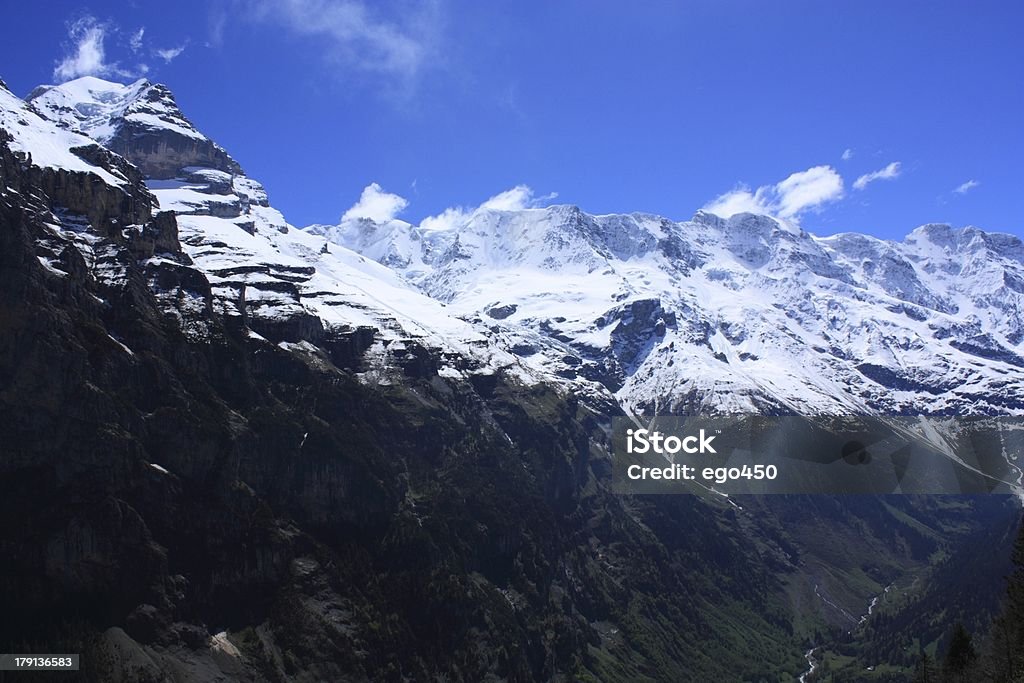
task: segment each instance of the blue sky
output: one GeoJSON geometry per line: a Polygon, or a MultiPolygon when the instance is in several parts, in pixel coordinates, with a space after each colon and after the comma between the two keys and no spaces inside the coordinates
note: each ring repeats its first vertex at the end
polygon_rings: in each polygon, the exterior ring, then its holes
{"type": "Polygon", "coordinates": [[[853,230],[897,239],[925,221],[969,225],[1024,234],[1024,40],[1024,2],[655,2],[545,1],[221,0],[173,2],[5,2],[0,75],[21,96],[37,85],[88,72],[125,82],[141,75],[170,85],[185,113],[267,187],[272,201],[292,223],[334,222],[347,211],[394,215],[416,223],[454,206],[471,207],[518,185],[494,201],[512,204],[574,203],[593,213],[646,211],[684,220],[705,205],[725,212],[752,208],[791,218],[818,235],[853,230]]]}

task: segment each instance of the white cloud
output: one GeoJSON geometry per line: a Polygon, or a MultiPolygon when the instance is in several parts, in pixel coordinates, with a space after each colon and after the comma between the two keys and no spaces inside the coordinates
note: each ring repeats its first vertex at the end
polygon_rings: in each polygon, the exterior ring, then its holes
{"type": "Polygon", "coordinates": [[[721,195],[704,206],[702,210],[727,218],[738,213],[750,213],[769,214],[773,213],[763,195],[764,188],[759,188],[756,193],[752,193],[747,186],[741,186],[736,189],[721,195]]]}
{"type": "Polygon", "coordinates": [[[158,49],[154,49],[154,54],[162,59],[166,65],[172,61],[184,51],[186,46],[184,44],[176,48],[158,49]]]}
{"type": "Polygon", "coordinates": [[[778,212],[781,218],[794,217],[806,210],[816,208],[826,202],[840,198],[843,193],[843,179],[831,166],[817,166],[802,172],[794,173],[776,185],[778,212]]]}
{"type": "Polygon", "coordinates": [[[443,230],[450,229],[466,221],[475,213],[480,210],[513,211],[539,207],[556,198],[559,195],[555,192],[537,198],[529,186],[521,184],[491,197],[476,207],[450,207],[438,215],[425,218],[421,221],[420,227],[426,230],[443,230]]]}
{"type": "Polygon", "coordinates": [[[901,162],[897,161],[890,163],[880,170],[865,174],[857,178],[853,185],[854,189],[861,190],[866,188],[868,184],[877,180],[885,180],[898,178],[901,172],[901,162]]]}
{"type": "Polygon", "coordinates": [[[479,208],[483,209],[512,211],[528,208],[532,205],[533,199],[533,193],[532,189],[525,185],[521,184],[498,194],[490,198],[481,204],[479,208]]]}
{"type": "Polygon", "coordinates": [[[69,25],[68,34],[71,43],[66,49],[67,54],[56,64],[52,76],[60,82],[68,81],[82,76],[125,76],[130,75],[115,63],[107,63],[105,53],[104,43],[108,26],[98,22],[94,17],[85,16],[69,25]]]}
{"type": "Polygon", "coordinates": [[[720,196],[703,207],[705,211],[727,218],[738,213],[759,213],[797,221],[800,215],[806,211],[820,208],[823,204],[840,199],[843,195],[843,180],[839,173],[830,166],[822,165],[792,174],[777,184],[762,186],[753,191],[743,185],[720,196]]]}
{"type": "Polygon", "coordinates": [[[432,44],[438,23],[435,3],[426,2],[417,11],[406,11],[400,19],[392,20],[381,16],[378,5],[360,0],[255,0],[253,16],[264,21],[270,21],[300,36],[324,38],[328,43],[327,56],[345,66],[364,72],[395,77],[410,82],[434,56],[432,44]]]}
{"type": "Polygon", "coordinates": [[[367,218],[380,223],[392,220],[408,206],[408,201],[399,195],[385,192],[379,184],[375,182],[364,188],[357,203],[345,212],[340,220],[344,221],[359,218],[367,218]]]}
{"type": "Polygon", "coordinates": [[[141,49],[145,32],[145,27],[141,27],[129,38],[129,46],[133,52],[137,52],[141,49]]]}
{"type": "Polygon", "coordinates": [[[854,154],[853,150],[849,148],[844,150],[841,156],[842,161],[847,161],[853,158],[854,154]]]}
{"type": "Polygon", "coordinates": [[[961,194],[965,194],[974,188],[978,187],[981,183],[973,179],[971,179],[963,183],[953,190],[956,193],[961,194]]]}
{"type": "Polygon", "coordinates": [[[460,207],[451,207],[446,209],[440,214],[424,218],[420,223],[420,227],[425,230],[445,230],[450,229],[466,221],[473,212],[472,208],[468,210],[460,207]]]}
{"type": "MultiPolygon", "coordinates": [[[[64,47],[64,57],[55,65],[53,76],[55,80],[62,82],[85,76],[121,79],[132,78],[147,74],[150,69],[148,65],[141,62],[127,68],[115,61],[108,61],[106,46],[107,38],[114,37],[118,46],[129,49],[133,55],[138,56],[145,52],[145,26],[127,34],[114,24],[99,22],[96,18],[87,15],[68,25],[68,42],[64,47]]],[[[150,54],[160,57],[167,64],[185,49],[184,43],[181,47],[164,50],[151,50],[150,54]]]]}

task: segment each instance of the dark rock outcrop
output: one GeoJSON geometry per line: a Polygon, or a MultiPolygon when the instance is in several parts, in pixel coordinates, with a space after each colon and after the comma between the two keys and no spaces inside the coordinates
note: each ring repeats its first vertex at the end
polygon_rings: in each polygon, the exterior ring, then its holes
{"type": "Polygon", "coordinates": [[[146,89],[144,98],[134,103],[128,113],[143,113],[152,115],[170,124],[154,126],[127,116],[107,143],[109,149],[131,160],[147,178],[165,179],[177,177],[183,168],[195,166],[220,170],[232,174],[242,174],[242,169],[219,145],[198,134],[192,135],[187,133],[196,129],[179,110],[171,92],[163,84],[155,84],[146,89]]]}

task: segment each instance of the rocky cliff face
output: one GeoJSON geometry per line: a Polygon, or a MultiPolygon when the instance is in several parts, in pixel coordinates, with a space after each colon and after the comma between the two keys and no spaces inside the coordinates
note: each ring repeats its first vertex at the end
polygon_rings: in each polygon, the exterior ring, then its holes
{"type": "Polygon", "coordinates": [[[264,188],[225,156],[183,158],[177,153],[158,153],[160,170],[153,170],[151,139],[175,139],[183,150],[194,143],[204,148],[221,149],[188,122],[165,87],[141,81],[127,86],[85,77],[62,85],[40,88],[30,95],[31,106],[64,131],[91,135],[97,142],[113,145],[144,172],[148,188],[162,209],[175,212],[184,253],[209,277],[216,312],[272,342],[311,342],[327,349],[342,366],[366,372],[366,381],[377,381],[377,375],[399,368],[406,372],[467,376],[507,371],[526,383],[553,382],[590,399],[594,405],[610,405],[612,398],[597,381],[573,382],[534,368],[509,350],[508,341],[495,336],[486,324],[472,323],[448,314],[444,306],[421,293],[389,269],[311,233],[293,228],[269,201],[264,188]],[[121,138],[132,142],[125,148],[114,144],[121,138]],[[436,359],[426,363],[423,350],[436,359]]]}

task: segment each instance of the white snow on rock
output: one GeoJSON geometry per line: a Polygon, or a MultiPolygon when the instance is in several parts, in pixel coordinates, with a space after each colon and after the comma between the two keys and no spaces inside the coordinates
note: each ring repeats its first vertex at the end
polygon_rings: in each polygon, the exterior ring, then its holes
{"type": "Polygon", "coordinates": [[[95,146],[97,142],[85,136],[61,127],[44,118],[25,102],[0,85],[0,128],[8,132],[14,139],[9,143],[12,150],[31,157],[32,164],[39,167],[94,174],[110,185],[121,186],[128,182],[120,173],[102,168],[87,161],[75,153],[74,149],[95,146]]]}
{"type": "MultiPolygon", "coordinates": [[[[527,382],[550,381],[567,386],[569,378],[550,377],[507,349],[501,336],[493,334],[486,325],[471,323],[449,313],[444,304],[421,292],[392,269],[314,234],[290,226],[280,212],[271,206],[261,183],[240,173],[199,166],[186,166],[172,178],[149,179],[146,183],[162,209],[176,212],[181,244],[196,266],[206,274],[213,287],[215,309],[223,315],[242,317],[258,328],[260,323],[286,323],[308,316],[328,331],[373,328],[376,341],[366,353],[370,365],[385,366],[414,356],[409,343],[421,344],[448,361],[437,369],[450,377],[502,369],[527,382]]],[[[63,84],[38,88],[31,96],[33,105],[70,130],[86,132],[101,142],[109,142],[127,122],[140,123],[139,112],[147,113],[146,125],[210,142],[181,114],[168,90],[143,80],[124,86],[91,77],[63,84]]],[[[573,382],[574,388],[607,396],[606,390],[594,381],[573,382]]],[[[291,343],[281,348],[299,349],[291,343]]],[[[257,331],[251,338],[264,338],[257,331]]]]}
{"type": "Polygon", "coordinates": [[[702,212],[682,223],[644,214],[594,216],[569,205],[511,211],[479,210],[441,231],[396,221],[379,224],[363,219],[307,229],[388,265],[463,319],[486,321],[511,336],[544,337],[564,345],[564,358],[530,353],[538,368],[563,375],[587,370],[589,363],[603,365],[621,404],[636,414],[709,412],[892,413],[942,412],[1017,413],[1024,411],[1024,247],[1018,237],[936,225],[922,226],[898,243],[850,233],[820,239],[787,222],[747,213],[724,219],[702,212]]]}
{"type": "Polygon", "coordinates": [[[87,76],[55,86],[40,86],[30,94],[29,100],[44,116],[68,129],[85,135],[103,144],[109,142],[124,123],[134,123],[146,128],[170,130],[178,134],[198,139],[204,138],[182,114],[166,89],[142,79],[126,85],[87,76]]]}

